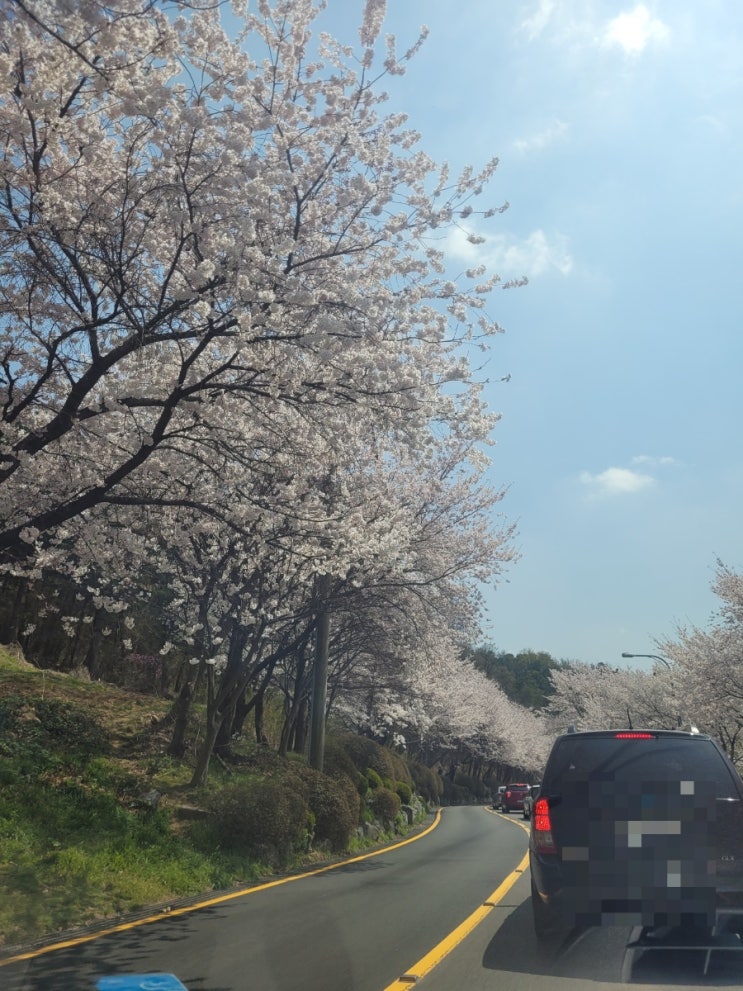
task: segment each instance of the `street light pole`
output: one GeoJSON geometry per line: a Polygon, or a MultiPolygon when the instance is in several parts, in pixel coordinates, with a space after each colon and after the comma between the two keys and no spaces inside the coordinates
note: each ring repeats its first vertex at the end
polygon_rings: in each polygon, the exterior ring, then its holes
{"type": "MultiPolygon", "coordinates": [[[[624,658],[647,658],[660,661],[665,667],[671,671],[673,670],[672,666],[668,660],[659,655],[643,654],[638,654],[626,652],[622,652],[621,656],[624,658]]],[[[682,722],[680,713],[677,713],[677,726],[681,728],[682,722]]],[[[675,690],[673,680],[671,678],[671,686],[672,690],[675,690]]]]}
{"type": "Polygon", "coordinates": [[[664,658],[659,655],[643,654],[639,654],[624,652],[621,653],[622,658],[648,658],[658,660],[670,670],[672,669],[672,666],[667,659],[664,658]]]}

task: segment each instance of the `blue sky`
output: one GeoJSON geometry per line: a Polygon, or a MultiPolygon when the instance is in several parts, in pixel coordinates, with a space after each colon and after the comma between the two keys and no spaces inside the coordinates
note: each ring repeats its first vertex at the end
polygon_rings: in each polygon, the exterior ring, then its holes
{"type": "MultiPolygon", "coordinates": [[[[491,203],[511,202],[507,213],[474,227],[487,241],[476,249],[461,239],[450,244],[453,263],[474,252],[507,278],[528,275],[529,287],[495,295],[490,312],[508,331],[496,341],[488,369],[490,405],[502,413],[490,476],[495,484],[510,486],[502,511],[518,523],[521,558],[495,592],[488,591],[488,639],[501,650],[533,647],[563,658],[620,663],[620,652],[653,653],[653,638],[671,635],[677,623],[706,625],[716,602],[709,589],[717,558],[742,569],[743,419],[740,242],[743,220],[743,5],[729,2],[588,0],[389,0],[384,31],[397,34],[400,51],[412,44],[422,23],[431,35],[403,78],[388,83],[394,109],[405,108],[426,152],[453,165],[481,165],[494,154],[501,159],[491,203]]],[[[329,0],[325,21],[339,37],[353,41],[363,2],[329,0]]]]}

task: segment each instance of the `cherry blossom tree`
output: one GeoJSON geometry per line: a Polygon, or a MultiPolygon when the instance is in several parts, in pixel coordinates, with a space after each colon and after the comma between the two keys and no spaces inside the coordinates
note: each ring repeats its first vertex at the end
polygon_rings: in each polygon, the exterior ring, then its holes
{"type": "Polygon", "coordinates": [[[475,667],[463,644],[462,633],[450,621],[453,617],[439,601],[439,613],[415,624],[413,610],[397,624],[384,623],[382,628],[391,638],[390,642],[378,636],[360,647],[350,677],[346,675],[337,692],[337,710],[355,730],[370,734],[384,742],[404,746],[409,754],[428,763],[438,761],[455,766],[464,761],[485,767],[493,762],[539,773],[546,759],[549,740],[545,721],[531,711],[510,701],[498,686],[475,667]]]}
{"type": "Polygon", "coordinates": [[[405,695],[398,673],[414,643],[431,639],[430,629],[439,629],[442,615],[461,632],[475,629],[478,612],[476,580],[495,580],[510,555],[511,527],[493,530],[490,512],[501,496],[479,485],[477,470],[467,469],[467,450],[451,443],[412,464],[393,463],[389,444],[385,458],[368,455],[368,440],[359,426],[334,444],[333,454],[344,468],[336,467],[331,484],[315,488],[315,504],[302,506],[302,518],[294,520],[290,533],[274,531],[270,541],[272,557],[255,549],[235,555],[224,587],[243,589],[236,575],[246,557],[259,562],[253,582],[237,595],[250,601],[241,606],[235,598],[229,606],[229,616],[263,617],[260,635],[267,645],[279,636],[296,651],[270,649],[269,657],[280,662],[276,677],[287,702],[287,720],[281,746],[286,746],[301,713],[306,709],[310,685],[309,640],[319,605],[315,599],[318,586],[309,576],[328,576],[326,607],[332,616],[331,663],[331,704],[340,692],[348,697],[352,684],[364,683],[382,699],[380,680],[386,685],[387,706],[395,707],[393,688],[405,695]],[[259,576],[261,589],[277,581],[281,590],[268,604],[256,591],[259,576]],[[283,555],[277,560],[276,549],[283,545],[283,555]]]}
{"type": "Polygon", "coordinates": [[[334,617],[331,704],[352,710],[355,684],[377,692],[368,719],[394,733],[407,730],[526,757],[533,719],[513,712],[492,684],[455,658],[479,617],[478,582],[495,581],[512,557],[512,529],[495,515],[503,494],[484,483],[485,450],[494,425],[467,359],[467,344],[500,331],[484,307],[500,279],[475,268],[451,280],[440,248],[442,234],[469,213],[496,170],[496,161],[453,177],[423,154],[403,115],[384,113],[383,76],[401,73],[421,42],[399,56],[393,39],[378,53],[384,2],[366,0],[357,48],[311,32],[320,6],[308,0],[259,0],[255,13],[237,10],[228,34],[217,6],[204,2],[171,6],[153,0],[18,1],[1,6],[0,173],[0,568],[24,581],[59,573],[90,591],[102,609],[121,612],[138,596],[137,573],[157,573],[169,589],[164,618],[195,663],[176,705],[173,749],[180,753],[192,689],[200,678],[208,685],[207,726],[193,780],[202,784],[218,734],[229,734],[248,690],[279,684],[287,699],[286,745],[307,696],[308,646],[319,610],[330,609],[334,617]]]}
{"type": "Polygon", "coordinates": [[[681,626],[677,629],[675,638],[657,642],[657,646],[673,663],[673,668],[683,687],[684,701],[689,719],[701,730],[716,736],[737,765],[743,763],[743,576],[719,561],[712,588],[720,601],[720,605],[708,629],[681,626]]]}
{"type": "Polygon", "coordinates": [[[416,446],[433,418],[457,433],[482,432],[481,414],[458,343],[497,330],[482,308],[496,281],[471,271],[459,284],[446,279],[433,234],[453,224],[494,173],[495,163],[453,179],[419,150],[401,115],[380,114],[379,75],[401,72],[406,60],[388,47],[381,69],[373,70],[381,4],[367,2],[358,54],[324,36],[315,44],[310,29],[317,10],[309,0],[259,3],[257,14],[245,13],[235,41],[222,28],[218,8],[167,10],[167,6],[142,0],[115,0],[110,4],[27,1],[0,7],[2,78],[0,184],[1,351],[0,554],[7,566],[31,566],[67,537],[66,526],[99,505],[180,505],[231,519],[220,499],[218,476],[203,484],[209,468],[227,458],[251,472],[260,458],[252,438],[226,428],[248,416],[268,430],[277,407],[348,407],[416,446]],[[459,394],[441,385],[460,381],[459,394]],[[195,470],[183,473],[184,456],[195,470]]]}
{"type": "Polygon", "coordinates": [[[682,682],[677,672],[670,672],[659,665],[651,672],[622,668],[612,669],[608,665],[572,663],[552,672],[550,676],[555,687],[547,712],[552,719],[555,733],[564,732],[569,724],[573,724],[579,729],[594,729],[640,727],[676,729],[684,718],[684,694],[682,682]]]}

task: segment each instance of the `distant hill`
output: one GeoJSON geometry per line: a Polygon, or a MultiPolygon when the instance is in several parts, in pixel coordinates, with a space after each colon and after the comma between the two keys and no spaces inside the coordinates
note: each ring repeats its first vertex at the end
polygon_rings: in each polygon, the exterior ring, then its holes
{"type": "Polygon", "coordinates": [[[567,662],[554,659],[549,653],[542,651],[524,650],[515,655],[503,652],[496,652],[491,648],[481,647],[472,651],[471,656],[477,668],[485,673],[488,678],[498,683],[506,695],[514,702],[533,709],[541,709],[545,707],[554,691],[550,677],[550,672],[564,667],[567,662]]]}

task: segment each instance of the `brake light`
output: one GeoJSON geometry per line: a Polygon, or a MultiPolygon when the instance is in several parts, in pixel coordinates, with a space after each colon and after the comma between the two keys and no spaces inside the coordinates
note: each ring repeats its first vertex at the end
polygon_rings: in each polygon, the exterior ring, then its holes
{"type": "Polygon", "coordinates": [[[632,739],[639,739],[646,740],[655,739],[654,734],[645,732],[626,731],[622,732],[618,732],[614,735],[616,739],[623,739],[627,740],[632,739]]]}
{"type": "Polygon", "coordinates": [[[533,835],[536,851],[543,853],[555,853],[556,849],[552,833],[552,826],[549,807],[549,803],[547,798],[538,798],[533,809],[533,835]]]}
{"type": "Polygon", "coordinates": [[[511,796],[511,792],[512,791],[508,790],[505,792],[505,796],[508,798],[512,797],[511,796]]]}

